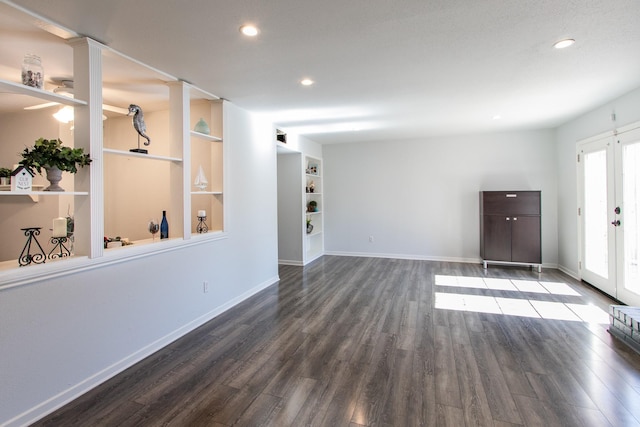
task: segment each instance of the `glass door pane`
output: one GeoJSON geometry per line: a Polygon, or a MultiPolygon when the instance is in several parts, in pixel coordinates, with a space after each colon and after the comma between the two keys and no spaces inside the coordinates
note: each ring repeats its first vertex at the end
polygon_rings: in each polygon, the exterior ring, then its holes
{"type": "Polygon", "coordinates": [[[609,265],[608,240],[607,201],[607,150],[602,150],[584,154],[584,184],[585,188],[584,195],[584,236],[585,268],[604,278],[608,278],[609,265]]]}
{"type": "Polygon", "coordinates": [[[622,149],[622,160],[623,174],[622,178],[623,192],[623,201],[622,206],[624,241],[624,287],[633,292],[640,294],[640,274],[638,262],[638,254],[640,235],[640,213],[638,207],[640,200],[640,142],[636,142],[631,144],[625,144],[622,149]]]}

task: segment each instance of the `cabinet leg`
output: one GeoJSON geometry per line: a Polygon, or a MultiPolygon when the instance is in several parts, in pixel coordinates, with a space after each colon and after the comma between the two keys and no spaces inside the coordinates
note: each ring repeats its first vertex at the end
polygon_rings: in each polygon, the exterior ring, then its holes
{"type": "Polygon", "coordinates": [[[486,269],[487,269],[488,266],[486,261],[483,261],[483,268],[486,269]]]}

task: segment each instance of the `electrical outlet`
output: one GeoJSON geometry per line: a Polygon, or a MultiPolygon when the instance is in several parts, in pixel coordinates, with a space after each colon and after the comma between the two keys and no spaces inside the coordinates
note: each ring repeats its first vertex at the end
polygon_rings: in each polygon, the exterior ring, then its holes
{"type": "Polygon", "coordinates": [[[370,235],[372,236],[369,236],[369,242],[372,243],[374,242],[374,236],[370,235]]]}
{"type": "Polygon", "coordinates": [[[209,284],[208,281],[203,281],[203,293],[208,293],[209,288],[209,284]]]}

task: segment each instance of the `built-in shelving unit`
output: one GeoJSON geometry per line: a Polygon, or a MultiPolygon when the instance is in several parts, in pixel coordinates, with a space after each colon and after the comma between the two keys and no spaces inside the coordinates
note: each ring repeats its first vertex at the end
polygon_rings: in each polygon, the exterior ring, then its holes
{"type": "Polygon", "coordinates": [[[1,167],[10,167],[20,160],[15,154],[32,141],[26,128],[37,126],[45,138],[61,138],[67,146],[83,147],[93,160],[90,166],[80,169],[76,175],[65,174],[62,184],[68,191],[58,193],[41,191],[44,178],[34,177],[34,192],[18,193],[0,187],[0,215],[10,213],[12,221],[2,221],[3,246],[12,241],[13,246],[0,255],[1,270],[10,269],[25,240],[19,229],[27,227],[41,227],[47,241],[52,219],[70,214],[75,218],[75,258],[99,258],[105,255],[104,238],[120,236],[135,243],[109,252],[110,257],[128,252],[137,255],[182,245],[197,233],[197,213],[206,210],[209,232],[198,237],[204,239],[224,237],[225,224],[224,194],[225,190],[223,124],[224,102],[216,96],[142,63],[90,39],[70,35],[68,40],[52,36],[44,29],[38,29],[49,44],[54,43],[58,56],[70,62],[63,69],[74,84],[74,98],[55,93],[44,62],[46,90],[29,87],[5,77],[14,75],[19,81],[21,64],[0,64],[0,119],[4,131],[11,135],[11,148],[6,143],[0,149],[0,157],[10,163],[1,167]],[[131,102],[142,108],[151,143],[144,147],[132,125],[132,118],[123,115],[131,102]],[[148,223],[151,218],[161,220],[163,210],[167,211],[170,238],[161,242],[149,238],[148,223]],[[59,124],[50,117],[62,105],[74,106],[74,122],[66,125],[59,124]],[[192,184],[201,165],[209,183],[202,192],[192,184]],[[192,130],[202,116],[212,129],[209,134],[192,130]],[[137,147],[148,149],[148,154],[129,151],[137,147]],[[32,109],[24,109],[46,103],[53,105],[32,109]],[[8,114],[12,116],[3,122],[3,116],[8,114]]]}
{"type": "Polygon", "coordinates": [[[304,247],[304,262],[305,264],[321,256],[324,252],[324,241],[323,224],[324,226],[322,187],[322,160],[314,157],[304,156],[305,204],[305,235],[303,249],[304,247]],[[314,227],[309,231],[308,224],[310,224],[314,227]]]}

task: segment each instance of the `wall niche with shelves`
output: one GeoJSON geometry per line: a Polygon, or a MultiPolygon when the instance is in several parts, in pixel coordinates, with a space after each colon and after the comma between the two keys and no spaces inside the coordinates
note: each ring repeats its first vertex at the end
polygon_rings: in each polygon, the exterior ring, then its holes
{"type": "Polygon", "coordinates": [[[305,264],[319,257],[324,253],[323,218],[322,171],[322,163],[321,159],[309,156],[304,156],[305,203],[305,225],[304,252],[304,260],[305,264]],[[309,223],[313,226],[311,230],[307,227],[309,223]]]}
{"type": "Polygon", "coordinates": [[[203,211],[206,215],[205,223],[209,233],[219,232],[224,229],[224,154],[223,127],[223,104],[221,100],[205,92],[191,88],[189,104],[189,128],[191,157],[190,178],[190,230],[192,234],[203,234],[198,232],[199,221],[198,217],[203,211]]]}
{"type": "Polygon", "coordinates": [[[103,121],[104,215],[104,235],[110,238],[120,237],[133,242],[137,245],[153,242],[159,238],[157,234],[154,240],[148,228],[149,220],[161,221],[163,211],[167,211],[170,238],[182,238],[182,228],[179,223],[182,209],[178,196],[172,193],[177,191],[171,183],[182,179],[181,143],[172,138],[170,132],[170,92],[166,82],[171,80],[165,75],[111,51],[104,51],[102,59],[104,72],[102,85],[103,103],[108,108],[115,107],[126,114],[111,111],[107,119],[103,121]],[[131,103],[141,108],[146,129],[144,133],[150,138],[150,143],[146,145],[147,140],[138,134],[133,124],[134,115],[128,113],[128,108],[131,103]],[[148,153],[131,152],[140,148],[148,153]],[[121,91],[114,91],[113,86],[118,86],[121,91]]]}
{"type": "MultiPolygon", "coordinates": [[[[25,35],[25,40],[17,40],[11,36],[0,39],[0,49],[3,53],[0,63],[0,128],[4,140],[0,147],[0,167],[13,170],[21,160],[20,153],[27,147],[32,147],[38,138],[62,140],[65,146],[76,147],[72,123],[61,123],[52,116],[64,106],[74,108],[86,108],[87,101],[78,96],[73,98],[54,92],[59,86],[59,82],[45,74],[44,88],[40,89],[23,85],[21,81],[21,64],[25,52],[20,50],[27,44],[48,48],[30,50],[39,54],[45,64],[55,60],[56,67],[47,67],[62,75],[73,76],[73,49],[63,40],[35,26],[26,18],[22,19],[6,5],[0,5],[0,12],[4,19],[12,19],[12,35],[16,32],[25,35]]],[[[40,233],[36,238],[46,256],[54,249],[51,239],[54,218],[73,216],[78,224],[86,224],[86,219],[76,215],[76,208],[88,202],[89,191],[81,184],[89,175],[89,168],[80,168],[76,175],[64,171],[60,185],[67,191],[61,192],[42,191],[49,185],[44,174],[35,174],[31,193],[12,192],[10,185],[0,186],[0,233],[3,237],[0,247],[0,271],[19,267],[18,259],[27,241],[23,228],[40,228],[40,233]]],[[[83,245],[73,248],[75,255],[88,255],[83,245]]],[[[74,238],[87,239],[88,235],[80,230],[74,238]]],[[[46,258],[45,263],[52,263],[54,258],[46,258]]]]}

